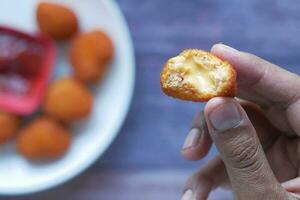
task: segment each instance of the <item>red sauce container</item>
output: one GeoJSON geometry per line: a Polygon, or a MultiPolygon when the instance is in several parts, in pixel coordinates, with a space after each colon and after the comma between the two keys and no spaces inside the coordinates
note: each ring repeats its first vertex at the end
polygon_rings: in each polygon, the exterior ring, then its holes
{"type": "Polygon", "coordinates": [[[51,78],[52,71],[55,61],[56,52],[54,42],[46,36],[38,35],[34,36],[21,31],[6,27],[0,26],[0,110],[21,115],[28,115],[37,110],[45,93],[50,76],[51,78]]]}

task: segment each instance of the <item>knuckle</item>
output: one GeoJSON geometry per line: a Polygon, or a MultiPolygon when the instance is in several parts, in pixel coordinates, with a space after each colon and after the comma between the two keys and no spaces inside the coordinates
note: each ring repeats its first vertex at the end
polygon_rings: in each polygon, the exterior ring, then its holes
{"type": "Polygon", "coordinates": [[[186,183],[186,186],[189,187],[194,188],[200,185],[213,185],[214,181],[212,177],[209,175],[201,172],[197,172],[190,177],[188,179],[186,183]]]}
{"type": "Polygon", "coordinates": [[[207,185],[211,185],[213,182],[213,181],[212,177],[208,176],[204,174],[201,174],[200,176],[199,174],[195,180],[198,184],[203,183],[207,185]]]}
{"type": "Polygon", "coordinates": [[[251,138],[250,137],[246,138],[241,138],[236,140],[234,145],[231,144],[233,148],[229,151],[229,161],[233,167],[243,170],[246,170],[251,172],[255,172],[261,167],[263,163],[261,157],[260,159],[259,150],[259,145],[256,144],[255,138],[251,138]]]}

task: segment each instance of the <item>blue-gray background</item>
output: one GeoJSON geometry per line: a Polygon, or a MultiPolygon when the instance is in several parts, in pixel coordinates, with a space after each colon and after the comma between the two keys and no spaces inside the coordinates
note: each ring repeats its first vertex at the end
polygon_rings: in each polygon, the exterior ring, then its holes
{"type": "MultiPolygon", "coordinates": [[[[299,74],[300,70],[300,2],[291,0],[154,0],[117,0],[128,22],[132,35],[136,53],[136,88],[131,108],[127,119],[117,139],[103,157],[85,173],[68,183],[49,191],[22,198],[2,198],[6,199],[40,199],[47,200],[53,199],[62,200],[68,199],[79,200],[83,199],[130,200],[169,200],[180,199],[180,191],[187,176],[204,162],[191,164],[183,160],[180,154],[181,146],[188,130],[194,114],[203,108],[203,104],[184,102],[169,98],[162,94],[159,85],[159,73],[166,59],[177,54],[183,49],[194,47],[209,50],[213,44],[221,42],[227,44],[244,51],[249,51],[299,74]]],[[[232,199],[222,193],[218,193],[211,199],[232,199]]],[[[216,153],[215,149],[210,155],[216,153]]]]}
{"type": "Polygon", "coordinates": [[[238,49],[251,52],[295,72],[300,72],[300,4],[290,0],[281,1],[267,0],[249,0],[245,1],[235,0],[228,1],[220,0],[153,0],[149,1],[127,0],[119,0],[120,5],[128,21],[136,50],[137,64],[137,77],[135,93],[131,110],[120,135],[103,160],[107,164],[111,166],[128,166],[133,167],[137,166],[150,167],[189,167],[189,164],[181,160],[180,149],[194,113],[202,109],[203,104],[189,103],[180,101],[169,98],[162,94],[159,87],[159,73],[164,63],[168,57],[178,54],[182,49],[194,47],[209,50],[213,44],[220,42],[230,45],[238,49]]]}

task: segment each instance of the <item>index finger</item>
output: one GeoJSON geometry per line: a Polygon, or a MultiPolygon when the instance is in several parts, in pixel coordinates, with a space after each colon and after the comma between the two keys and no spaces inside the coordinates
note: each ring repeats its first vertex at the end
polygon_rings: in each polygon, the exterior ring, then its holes
{"type": "Polygon", "coordinates": [[[256,56],[248,53],[242,52],[222,44],[217,44],[212,47],[211,52],[217,56],[231,63],[237,72],[238,78],[238,95],[242,98],[255,102],[264,107],[278,107],[283,110],[293,130],[299,134],[300,134],[300,123],[298,123],[300,119],[300,79],[298,75],[290,72],[256,56]]]}

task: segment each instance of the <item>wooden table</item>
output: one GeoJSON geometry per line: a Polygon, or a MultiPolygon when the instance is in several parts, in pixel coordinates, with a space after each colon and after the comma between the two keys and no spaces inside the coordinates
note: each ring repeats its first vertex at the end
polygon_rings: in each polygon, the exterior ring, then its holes
{"type": "MultiPolygon", "coordinates": [[[[129,23],[136,51],[137,76],[134,98],[128,117],[118,137],[106,154],[86,172],[70,182],[49,191],[23,197],[1,197],[0,200],[64,200],[68,199],[77,200],[171,200],[180,199],[182,187],[187,177],[195,170],[203,164],[206,160],[195,163],[189,163],[183,160],[180,154],[181,146],[188,130],[193,115],[202,108],[203,104],[188,103],[179,101],[166,97],[161,93],[159,85],[159,72],[167,58],[176,54],[186,48],[196,47],[208,50],[214,44],[220,42],[231,45],[239,49],[257,54],[294,72],[300,73],[300,2],[289,0],[284,1],[278,0],[256,0],[248,1],[234,0],[230,1],[216,0],[118,0],[120,5],[129,23]]],[[[218,190],[212,194],[211,199],[232,199],[229,192],[218,190]]],[[[215,155],[217,150],[213,149],[209,156],[215,155]]]]}

